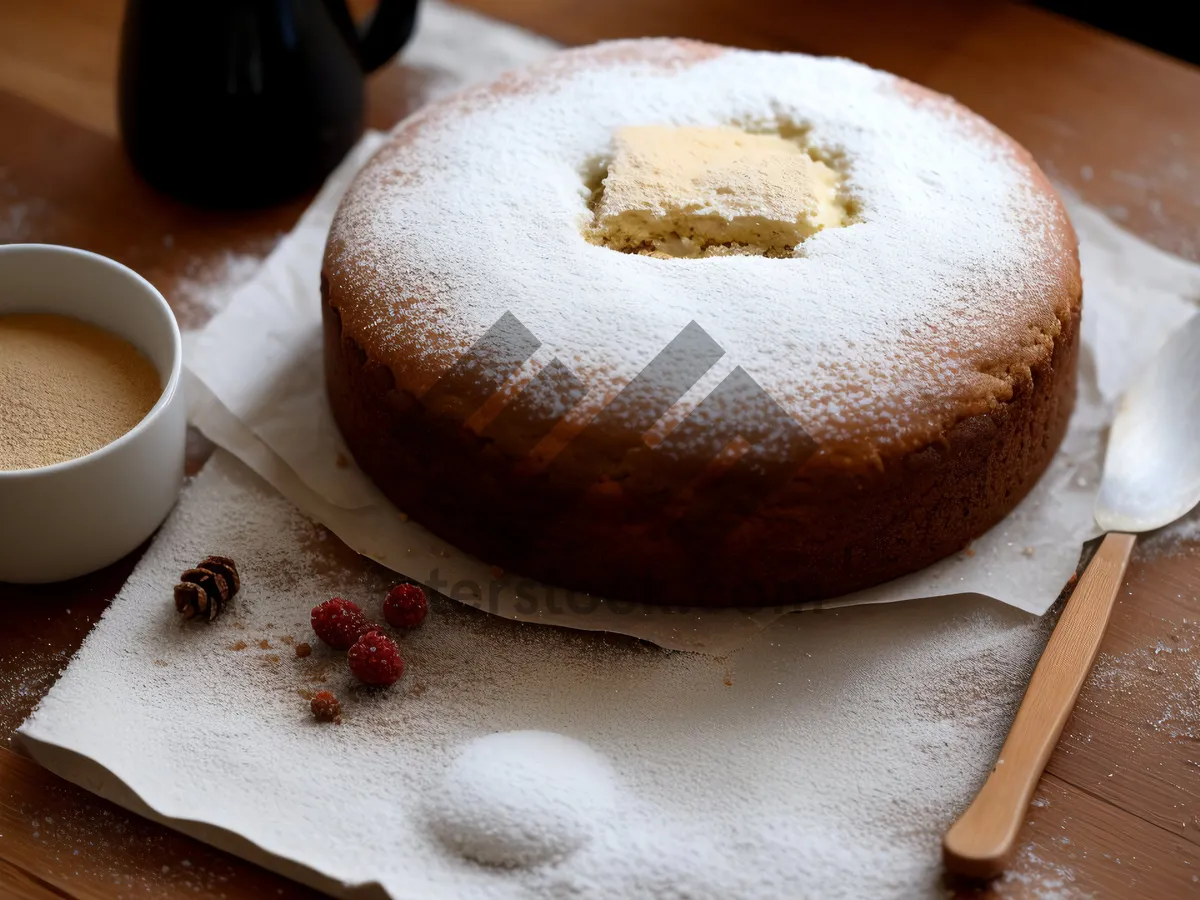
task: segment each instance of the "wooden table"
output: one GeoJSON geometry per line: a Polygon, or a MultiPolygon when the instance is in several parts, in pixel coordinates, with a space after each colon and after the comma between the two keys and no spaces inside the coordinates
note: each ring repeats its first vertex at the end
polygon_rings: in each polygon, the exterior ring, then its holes
{"type": "MultiPolygon", "coordinates": [[[[1140,235],[1173,253],[1200,260],[1200,71],[1060,18],[1006,2],[847,0],[826,4],[752,0],[735,6],[711,0],[614,0],[608,3],[472,0],[469,5],[571,44],[621,36],[679,34],[744,46],[843,55],[883,67],[958,97],[1027,145],[1049,173],[1140,235]]],[[[1099,662],[1038,791],[1011,874],[991,887],[957,886],[965,896],[1043,897],[1056,882],[1099,896],[1200,897],[1200,647],[1200,583],[1200,544],[1160,542],[1134,560],[1099,662]]],[[[49,241],[93,249],[134,267],[165,291],[185,326],[195,326],[207,315],[193,288],[197,277],[223,265],[228,253],[261,255],[296,220],[306,200],[256,213],[197,212],[154,194],[129,171],[115,137],[113,84],[121,0],[0,0],[0,241],[49,241]]],[[[137,553],[105,571],[68,584],[34,589],[0,584],[0,895],[20,898],[177,897],[201,898],[306,897],[313,892],[96,799],[40,769],[13,749],[13,732],[54,680],[133,567],[137,553]]],[[[371,123],[383,128],[408,113],[415,74],[397,65],[374,77],[369,88],[371,123]]],[[[190,466],[197,469],[211,449],[197,438],[190,448],[190,466]]]]}

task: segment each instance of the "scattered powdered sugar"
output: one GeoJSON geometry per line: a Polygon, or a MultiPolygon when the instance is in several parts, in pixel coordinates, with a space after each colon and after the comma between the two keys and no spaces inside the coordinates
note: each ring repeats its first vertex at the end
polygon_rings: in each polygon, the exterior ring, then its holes
{"type": "Polygon", "coordinates": [[[1173,523],[1139,538],[1136,551],[1140,557],[1151,558],[1183,552],[1189,546],[1200,540],[1200,506],[1190,513],[1173,523]]]}
{"type": "Polygon", "coordinates": [[[1084,708],[1101,710],[1114,701],[1124,706],[1132,696],[1150,709],[1148,728],[1176,740],[1192,742],[1200,740],[1200,620],[1185,618],[1181,621],[1168,623],[1169,632],[1153,644],[1128,650],[1120,654],[1102,653],[1097,659],[1090,676],[1090,689],[1081,702],[1084,708]]]}
{"type": "Polygon", "coordinates": [[[375,617],[392,576],[349,551],[220,451],[198,477],[72,665],[22,730],[30,752],[61,774],[83,778],[77,762],[53,754],[49,745],[65,746],[99,762],[110,774],[88,784],[113,797],[123,783],[175,827],[229,847],[224,828],[251,841],[269,866],[344,896],[348,885],[377,880],[392,897],[572,897],[805,898],[938,896],[940,834],[984,779],[1050,624],[981,598],[959,597],[789,615],[725,658],[667,651],[631,639],[515,623],[433,596],[427,624],[399,640],[409,668],[397,687],[381,691],[354,686],[343,657],[312,640],[309,608],[334,593],[354,600],[375,617]],[[213,625],[178,623],[169,592],[180,571],[208,553],[230,554],[243,570],[243,592],[213,625]],[[342,699],[343,725],[319,725],[307,710],[316,689],[331,689],[342,699]],[[310,656],[295,656],[299,641],[314,643],[310,656]]]}
{"type": "MultiPolygon", "coordinates": [[[[382,354],[417,394],[506,312],[512,312],[542,343],[536,361],[563,360],[591,387],[595,401],[630,379],[694,318],[726,352],[677,408],[682,416],[736,366],[743,366],[821,442],[912,440],[1007,391],[1007,371],[1043,359],[1066,303],[1063,287],[1072,276],[1067,218],[1049,194],[1037,189],[1019,151],[983,120],[883,73],[843,60],[729,50],[667,41],[616,42],[564,53],[428,107],[409,118],[351,186],[335,224],[331,275],[363,298],[357,303],[341,296],[344,328],[382,354]],[[797,133],[841,167],[861,220],[804,241],[794,258],[724,257],[700,260],[661,260],[611,251],[585,241],[579,230],[590,218],[588,174],[602,165],[616,127],[633,124],[738,125],[749,129],[797,133]]],[[[596,407],[584,401],[580,417],[596,407]]]]}
{"type": "Polygon", "coordinates": [[[1000,883],[1005,886],[1019,885],[1022,889],[1019,895],[1034,900],[1091,900],[1093,895],[1078,888],[1075,884],[1075,874],[1069,867],[1044,859],[1034,846],[1023,846],[1016,854],[1013,865],[1006,871],[1000,883]]]}
{"type": "Polygon", "coordinates": [[[203,323],[226,307],[236,289],[250,280],[262,264],[264,256],[271,248],[267,246],[262,254],[227,252],[212,258],[196,258],[187,265],[170,290],[170,301],[183,309],[180,314],[183,318],[203,323]]]}
{"type": "MultiPolygon", "coordinates": [[[[43,696],[67,666],[70,655],[68,651],[62,650],[47,654],[40,646],[18,652],[14,658],[6,659],[6,668],[16,676],[0,680],[0,708],[3,712],[3,734],[10,735],[39,697],[43,696]],[[10,711],[15,714],[10,721],[10,711]]],[[[12,738],[6,737],[4,744],[11,744],[12,738]]]]}
{"type": "Polygon", "coordinates": [[[70,885],[78,894],[85,894],[89,887],[99,887],[104,896],[125,897],[187,896],[192,894],[209,899],[232,896],[231,882],[244,885],[246,879],[245,869],[238,871],[226,856],[197,846],[146,822],[128,816],[102,802],[81,799],[77,790],[54,779],[38,785],[35,802],[10,802],[9,810],[21,816],[29,825],[29,836],[38,846],[38,871],[50,883],[70,885]],[[114,859],[137,859],[137,866],[117,868],[114,859]]]}
{"type": "Polygon", "coordinates": [[[16,243],[26,241],[38,230],[35,225],[40,226],[50,208],[46,200],[39,198],[29,198],[25,196],[18,181],[13,177],[10,168],[0,164],[0,243],[16,243]]]}
{"type": "Polygon", "coordinates": [[[37,201],[9,203],[0,219],[0,242],[7,243],[27,240],[30,232],[29,221],[33,214],[42,205],[37,201]]]}

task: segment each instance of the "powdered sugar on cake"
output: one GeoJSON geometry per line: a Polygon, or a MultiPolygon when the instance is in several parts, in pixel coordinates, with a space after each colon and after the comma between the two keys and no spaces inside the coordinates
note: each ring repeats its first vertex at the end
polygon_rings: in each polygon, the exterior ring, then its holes
{"type": "Polygon", "coordinates": [[[1068,307],[1074,239],[1062,209],[1022,150],[982,120],[942,98],[881,72],[842,60],[717,49],[687,42],[642,41],[607,44],[565,54],[428,108],[402,125],[350,189],[333,229],[328,268],[365,299],[342,307],[344,329],[379,352],[407,389],[422,392],[505,312],[511,312],[542,341],[535,367],[557,356],[588,382],[595,405],[634,376],[692,319],[711,334],[727,353],[675,410],[679,418],[737,365],[743,367],[825,445],[916,445],[959,418],[1009,398],[1012,379],[1046,357],[1068,307]],[[623,254],[588,243],[579,231],[589,216],[587,178],[610,151],[614,129],[638,123],[796,131],[840,166],[858,221],[808,238],[789,260],[742,257],[666,261],[623,254]]]}

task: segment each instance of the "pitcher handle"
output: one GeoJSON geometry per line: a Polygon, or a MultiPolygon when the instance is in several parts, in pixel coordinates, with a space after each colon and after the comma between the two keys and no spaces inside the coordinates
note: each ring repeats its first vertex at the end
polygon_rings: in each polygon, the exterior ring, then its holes
{"type": "Polygon", "coordinates": [[[363,70],[368,73],[377,69],[389,61],[406,43],[414,31],[418,0],[379,0],[376,8],[358,29],[358,57],[363,70]]]}

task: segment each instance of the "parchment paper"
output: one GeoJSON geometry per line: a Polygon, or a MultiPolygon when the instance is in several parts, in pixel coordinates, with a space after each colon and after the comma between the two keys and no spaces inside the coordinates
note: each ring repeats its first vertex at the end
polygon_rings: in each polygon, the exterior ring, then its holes
{"type": "MultiPolygon", "coordinates": [[[[426,623],[398,639],[408,668],[398,685],[381,692],[357,686],[341,654],[314,640],[307,620],[313,600],[338,593],[376,614],[391,576],[331,539],[237,460],[219,449],[197,478],[65,673],[20,731],[23,748],[51,771],[144,815],[340,897],[405,900],[660,900],[837,900],[941,898],[939,836],[988,771],[1051,623],[982,598],[946,598],[784,615],[725,657],[669,651],[618,636],[523,625],[434,596],[426,623]],[[533,865],[480,865],[439,838],[438,787],[459,751],[486,736],[529,729],[570,737],[602,756],[614,771],[614,808],[588,810],[585,797],[568,797],[590,839],[576,850],[533,865]],[[243,590],[212,624],[179,622],[169,590],[180,571],[215,549],[239,561],[243,590]],[[309,713],[308,697],[318,688],[333,691],[342,702],[342,724],[321,725],[309,713]],[[310,655],[296,656],[299,641],[313,641],[310,655]]],[[[546,818],[521,813],[520,770],[537,772],[530,793],[555,766],[555,754],[529,751],[507,766],[486,768],[486,780],[519,815],[503,817],[522,832],[543,833],[546,818]]]]}

